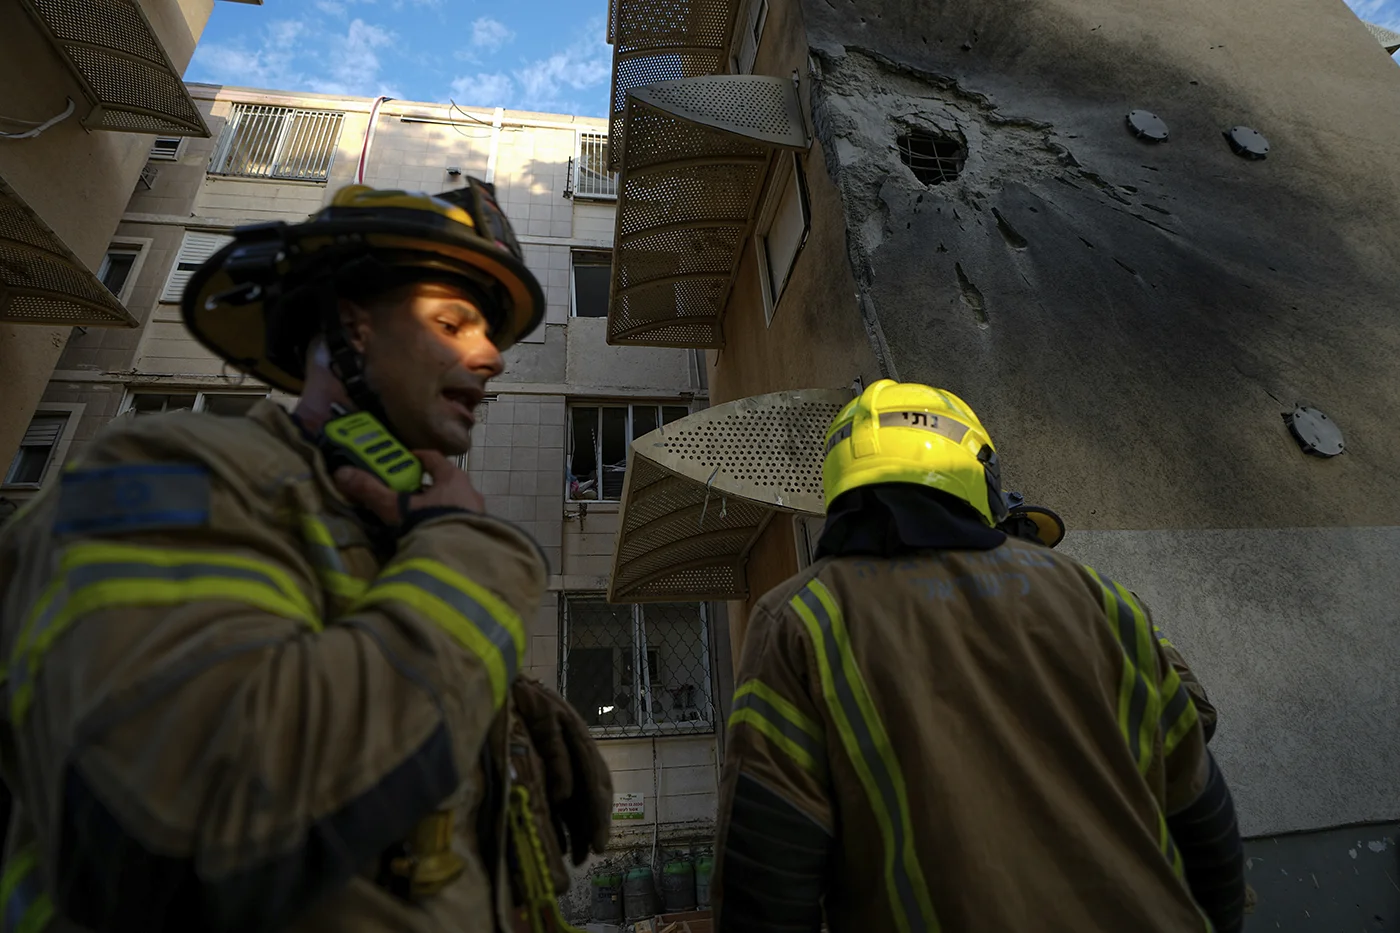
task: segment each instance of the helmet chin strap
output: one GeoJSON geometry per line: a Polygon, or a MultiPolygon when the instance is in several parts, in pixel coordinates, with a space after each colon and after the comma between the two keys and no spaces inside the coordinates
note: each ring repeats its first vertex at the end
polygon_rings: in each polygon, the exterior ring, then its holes
{"type": "Polygon", "coordinates": [[[345,327],[340,318],[338,300],[334,288],[325,288],[321,294],[322,332],[331,358],[330,370],[341,382],[355,407],[374,416],[391,435],[398,436],[377,394],[370,387],[365,377],[362,355],[351,345],[345,327]]]}

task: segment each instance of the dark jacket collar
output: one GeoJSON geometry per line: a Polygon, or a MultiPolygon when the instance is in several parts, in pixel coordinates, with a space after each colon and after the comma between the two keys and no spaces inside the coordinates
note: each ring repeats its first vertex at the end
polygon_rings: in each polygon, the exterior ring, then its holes
{"type": "Polygon", "coordinates": [[[888,483],[862,487],[842,494],[831,504],[815,557],[861,555],[891,557],[915,551],[933,549],[956,550],[992,550],[1007,540],[1005,533],[985,525],[972,507],[950,495],[909,483],[888,483]]]}

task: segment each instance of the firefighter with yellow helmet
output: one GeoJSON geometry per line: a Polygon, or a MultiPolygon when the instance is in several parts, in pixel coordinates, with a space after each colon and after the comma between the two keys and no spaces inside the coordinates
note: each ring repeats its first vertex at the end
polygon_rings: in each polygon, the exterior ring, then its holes
{"type": "Polygon", "coordinates": [[[1182,933],[1241,930],[1244,893],[1242,849],[1229,792],[1204,742],[1196,708],[1156,639],[1149,614],[1126,588],[1056,552],[997,530],[1006,515],[996,452],[986,429],[964,401],[947,391],[882,379],[843,408],[827,433],[823,476],[828,515],[814,564],[760,599],[747,628],[726,749],[713,888],[717,927],[724,933],[775,930],[850,933],[862,930],[1182,933]]]}
{"type": "Polygon", "coordinates": [[[233,367],[300,398],[292,414],[269,400],[236,419],[184,412],[119,423],[106,430],[0,537],[0,644],[6,712],[0,731],[0,768],[15,797],[0,893],[4,930],[189,931],[534,931],[562,927],[554,898],[569,882],[563,852],[576,863],[607,845],[612,783],[581,719],[557,695],[521,674],[529,624],[547,582],[543,552],[522,529],[487,514],[481,497],[448,457],[465,453],[487,382],[502,371],[502,352],[541,323],[544,299],[489,185],[472,179],[465,188],[433,196],[348,186],[306,223],[247,226],[192,276],[181,307],[188,330],[233,367]]]}

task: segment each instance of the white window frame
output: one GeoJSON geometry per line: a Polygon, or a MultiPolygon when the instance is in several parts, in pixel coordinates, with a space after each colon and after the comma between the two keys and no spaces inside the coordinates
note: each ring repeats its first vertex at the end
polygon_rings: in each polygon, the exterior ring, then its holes
{"type": "MultiPolygon", "coordinates": [[[[710,654],[710,606],[707,602],[697,601],[706,692],[705,698],[709,714],[709,719],[665,721],[655,721],[653,692],[649,664],[644,662],[650,647],[646,637],[645,604],[631,604],[632,631],[630,641],[633,654],[632,668],[635,673],[640,674],[639,695],[644,698],[644,721],[635,725],[589,726],[590,733],[599,738],[630,738],[661,735],[707,734],[715,731],[719,711],[715,691],[715,681],[710,654]]],[[[572,598],[606,598],[606,592],[580,591],[560,592],[560,626],[559,693],[567,702],[570,644],[572,627],[569,617],[569,605],[572,598]]]]}
{"type": "Polygon", "coordinates": [[[18,446],[0,478],[0,488],[7,492],[38,491],[48,484],[57,473],[54,468],[55,464],[61,464],[66,460],[67,454],[86,407],[86,403],[40,403],[30,421],[42,417],[66,417],[65,422],[53,447],[38,483],[13,483],[9,481],[19,457],[18,446]]]}
{"type": "Polygon", "coordinates": [[[599,471],[596,488],[600,498],[603,490],[602,471],[605,466],[602,457],[602,410],[606,408],[626,408],[625,434],[627,463],[630,464],[631,446],[634,433],[634,407],[653,407],[658,409],[658,427],[662,424],[665,407],[685,408],[688,415],[692,413],[690,402],[673,400],[596,400],[578,399],[569,401],[566,407],[565,487],[564,494],[566,502],[594,504],[620,503],[621,499],[573,499],[568,488],[568,472],[574,448],[574,410],[578,408],[593,408],[598,410],[598,425],[594,440],[594,457],[599,471]]]}
{"type": "Polygon", "coordinates": [[[159,302],[179,304],[182,299],[184,289],[195,269],[234,238],[227,234],[217,231],[186,229],[160,295],[159,302]],[[182,270],[181,265],[190,267],[182,270]]]}
{"type": "MultiPolygon", "coordinates": [[[[614,256],[610,252],[599,250],[576,249],[570,251],[569,285],[570,289],[570,318],[578,317],[578,291],[575,278],[575,270],[579,264],[576,260],[577,256],[595,257],[608,256],[608,266],[610,271],[614,261],[614,256]]],[[[586,262],[581,265],[597,267],[603,264],[596,262],[586,262]]],[[[607,313],[597,319],[606,320],[607,313]]]]}
{"type": "Polygon", "coordinates": [[[296,182],[325,185],[334,167],[340,137],[344,127],[344,112],[340,111],[291,107],[245,102],[236,102],[231,105],[230,113],[211,158],[208,173],[215,176],[267,180],[281,183],[296,182]],[[306,172],[306,156],[300,157],[301,171],[277,171],[283,167],[290,128],[298,115],[314,115],[323,125],[313,131],[318,141],[324,140],[326,148],[324,172],[306,172]],[[253,145],[268,167],[266,172],[231,171],[228,163],[246,119],[268,121],[274,117],[281,118],[275,132],[277,138],[269,140],[272,126],[262,140],[253,145]]]}
{"type": "Polygon", "coordinates": [[[809,195],[804,172],[796,153],[784,153],[779,156],[753,240],[755,247],[764,306],[766,325],[771,326],[774,314],[809,237],[811,228],[811,215],[809,195]],[[774,283],[767,247],[768,236],[790,183],[796,185],[796,193],[802,217],[802,234],[781,282],[774,283]]]}
{"type": "Polygon", "coordinates": [[[608,135],[606,129],[581,129],[575,133],[574,172],[572,195],[575,200],[616,201],[618,197],[619,175],[615,172],[606,172],[611,191],[586,191],[582,189],[580,182],[582,175],[585,137],[592,137],[606,150],[608,135]]]}
{"type": "Polygon", "coordinates": [[[161,384],[129,389],[125,393],[118,412],[118,417],[135,417],[134,402],[137,395],[196,395],[192,411],[201,412],[205,410],[205,401],[211,396],[254,396],[269,397],[270,388],[253,386],[236,389],[205,390],[186,386],[161,384]]]}
{"type": "Polygon", "coordinates": [[[148,154],[148,160],[157,161],[177,161],[183,152],[185,141],[184,137],[158,137],[153,140],[151,148],[148,154]],[[176,143],[174,148],[157,150],[157,144],[172,142],[176,143]]]}
{"type": "Polygon", "coordinates": [[[737,74],[751,74],[761,42],[769,11],[768,0],[747,0],[739,14],[738,23],[742,24],[736,51],[733,57],[732,66],[737,74]]]}
{"type": "Polygon", "coordinates": [[[118,301],[125,306],[128,302],[154,241],[150,238],[114,237],[109,244],[97,271],[99,281],[103,280],[108,270],[109,257],[113,252],[131,253],[135,255],[131,268],[120,292],[116,296],[118,301]]]}

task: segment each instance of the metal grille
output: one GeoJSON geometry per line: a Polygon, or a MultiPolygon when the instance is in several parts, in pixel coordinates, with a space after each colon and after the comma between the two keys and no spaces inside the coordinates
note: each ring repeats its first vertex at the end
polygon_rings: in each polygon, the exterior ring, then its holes
{"type": "Polygon", "coordinates": [[[826,427],[853,394],[848,390],[807,390],[772,394],[743,399],[698,412],[635,441],[627,473],[609,597],[618,602],[689,599],[743,599],[748,595],[744,564],[755,540],[774,515],[786,512],[822,514],[821,454],[826,427]]]}
{"type": "Polygon", "coordinates": [[[183,136],[209,137],[209,131],[198,109],[136,0],[19,0],[65,60],[94,109],[83,124],[90,129],[183,136]]]}
{"type": "Polygon", "coordinates": [[[661,603],[626,606],[609,604],[601,594],[570,594],[563,599],[562,693],[596,733],[621,737],[630,735],[712,731],[714,721],[710,668],[708,621],[703,603],[661,603]]]}
{"type": "Polygon", "coordinates": [[[343,114],[338,112],[305,110],[254,104],[234,104],[229,120],[212,160],[210,172],[214,174],[326,182],[338,140],[343,114]]]}
{"type": "Polygon", "coordinates": [[[614,46],[611,108],[609,162],[614,170],[620,167],[624,145],[623,136],[628,90],[655,82],[719,74],[726,70],[729,29],[737,10],[737,0],[614,0],[611,6],[609,27],[614,46]]]}
{"type": "Polygon", "coordinates": [[[82,264],[66,245],[10,187],[0,180],[0,320],[60,326],[138,326],[116,298],[89,269],[82,264]]]}
{"type": "Polygon", "coordinates": [[[608,171],[607,158],[608,137],[605,133],[579,133],[579,152],[575,163],[574,198],[616,198],[618,193],[618,174],[608,171]]]}
{"type": "Polygon", "coordinates": [[[954,180],[958,177],[967,159],[967,148],[960,140],[950,137],[915,131],[899,135],[896,139],[897,147],[901,161],[910,168],[917,180],[927,185],[932,185],[954,180]]]}
{"type": "Polygon", "coordinates": [[[721,315],[774,150],[805,147],[805,131],[792,83],[766,77],[729,76],[648,87],[632,93],[626,116],[631,137],[624,160],[608,331],[610,344],[717,348],[723,345],[721,315]]]}

